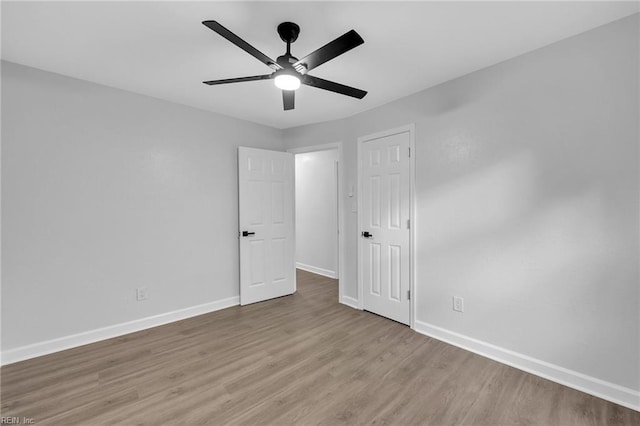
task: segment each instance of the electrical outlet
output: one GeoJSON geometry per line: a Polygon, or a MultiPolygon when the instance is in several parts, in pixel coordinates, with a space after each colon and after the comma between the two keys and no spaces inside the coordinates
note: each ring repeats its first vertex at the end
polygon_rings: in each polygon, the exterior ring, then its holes
{"type": "Polygon", "coordinates": [[[461,297],[457,296],[453,296],[453,310],[459,312],[464,312],[464,299],[461,297]]]}
{"type": "Polygon", "coordinates": [[[140,287],[136,289],[136,300],[139,301],[147,300],[148,298],[148,291],[147,287],[140,287]]]}

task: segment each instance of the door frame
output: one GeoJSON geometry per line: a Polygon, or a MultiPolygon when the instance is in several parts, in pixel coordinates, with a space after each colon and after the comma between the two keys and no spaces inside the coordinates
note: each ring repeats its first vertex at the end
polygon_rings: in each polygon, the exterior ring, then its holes
{"type": "Polygon", "coordinates": [[[410,124],[385,130],[357,138],[357,182],[358,194],[357,201],[358,205],[357,222],[358,253],[357,257],[358,293],[358,308],[364,310],[364,288],[362,268],[363,262],[363,241],[360,235],[361,226],[363,222],[362,211],[362,186],[363,150],[365,142],[402,133],[408,132],[410,137],[409,143],[410,155],[409,161],[410,167],[410,191],[409,196],[410,200],[409,215],[410,225],[409,232],[410,236],[409,249],[409,288],[411,296],[410,301],[410,328],[415,329],[416,297],[416,292],[415,279],[416,273],[415,250],[416,230],[415,206],[415,122],[410,124]]]}
{"type": "MultiPolygon", "coordinates": [[[[338,289],[339,303],[344,303],[344,275],[345,253],[344,224],[344,208],[343,191],[344,169],[343,144],[340,140],[338,142],[286,149],[288,153],[297,154],[322,151],[337,149],[338,153],[338,172],[337,193],[338,201],[337,205],[338,223],[338,283],[339,287],[338,289]]],[[[294,216],[294,227],[295,225],[295,214],[294,216]]],[[[295,181],[295,172],[294,174],[294,183],[295,181]]],[[[295,199],[294,204],[295,207],[295,199]]]]}

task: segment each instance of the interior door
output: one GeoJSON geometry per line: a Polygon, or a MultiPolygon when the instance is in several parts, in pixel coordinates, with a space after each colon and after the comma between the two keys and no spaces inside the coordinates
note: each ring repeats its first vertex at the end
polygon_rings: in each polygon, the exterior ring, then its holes
{"type": "Polygon", "coordinates": [[[244,305],[291,294],[296,292],[294,246],[294,156],[290,153],[239,147],[239,219],[240,259],[240,304],[244,305]]]}
{"type": "Polygon", "coordinates": [[[360,221],[361,228],[360,243],[360,271],[362,279],[363,299],[363,308],[367,310],[405,324],[410,324],[410,229],[409,231],[411,185],[410,176],[410,144],[411,136],[408,130],[402,132],[381,137],[361,140],[360,153],[361,210],[360,221]]]}

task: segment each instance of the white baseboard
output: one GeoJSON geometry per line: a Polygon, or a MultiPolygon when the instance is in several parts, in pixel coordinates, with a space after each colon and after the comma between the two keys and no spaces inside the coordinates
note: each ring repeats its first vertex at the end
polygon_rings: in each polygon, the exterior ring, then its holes
{"type": "Polygon", "coordinates": [[[336,272],[326,269],[305,264],[296,261],[296,268],[309,272],[328,277],[334,279],[338,279],[336,272]]]}
{"type": "Polygon", "coordinates": [[[632,409],[640,412],[640,392],[632,389],[621,386],[540,360],[485,342],[423,322],[415,320],[415,331],[510,366],[561,384],[632,409]]]}
{"type": "Polygon", "coordinates": [[[162,325],[238,305],[239,301],[239,295],[229,298],[153,316],[115,325],[67,336],[3,351],[0,358],[0,365],[5,365],[92,343],[162,325]]]}
{"type": "Polygon", "coordinates": [[[354,298],[348,296],[342,295],[340,298],[339,302],[352,308],[360,310],[359,306],[358,300],[354,298]]]}

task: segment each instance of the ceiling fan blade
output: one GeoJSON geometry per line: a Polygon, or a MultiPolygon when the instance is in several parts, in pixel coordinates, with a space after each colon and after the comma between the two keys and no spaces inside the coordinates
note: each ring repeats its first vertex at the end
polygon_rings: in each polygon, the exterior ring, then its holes
{"type": "Polygon", "coordinates": [[[302,64],[306,64],[307,71],[311,70],[316,67],[352,49],[365,42],[355,30],[350,30],[350,31],[339,37],[313,52],[293,64],[294,68],[295,68],[302,64]]]}
{"type": "Polygon", "coordinates": [[[294,90],[282,90],[283,100],[284,110],[294,110],[295,92],[294,90]]]}
{"type": "Polygon", "coordinates": [[[209,85],[216,85],[223,84],[240,82],[249,81],[253,81],[269,79],[271,78],[271,73],[266,75],[251,76],[245,77],[234,78],[215,80],[209,81],[205,81],[202,83],[209,85]]]}
{"type": "Polygon", "coordinates": [[[202,21],[203,24],[229,41],[245,51],[276,71],[283,68],[273,60],[227,29],[216,21],[202,21]]]}
{"type": "Polygon", "coordinates": [[[367,92],[359,89],[326,80],[306,74],[303,78],[301,82],[306,85],[326,90],[345,95],[361,99],[367,94],[367,92]]]}

